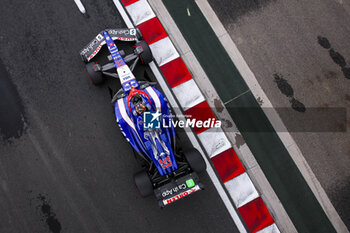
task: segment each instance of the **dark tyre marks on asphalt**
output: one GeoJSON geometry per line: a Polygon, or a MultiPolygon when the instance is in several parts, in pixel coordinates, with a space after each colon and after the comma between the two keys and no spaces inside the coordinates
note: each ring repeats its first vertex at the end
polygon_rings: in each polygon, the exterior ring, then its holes
{"type": "Polygon", "coordinates": [[[36,199],[40,201],[40,203],[37,207],[41,212],[43,218],[42,221],[45,221],[48,226],[50,231],[53,233],[60,233],[62,228],[60,223],[56,217],[56,215],[53,211],[52,213],[52,208],[48,200],[47,195],[39,194],[36,199]]]}
{"type": "Polygon", "coordinates": [[[346,62],[344,58],[341,54],[337,52],[332,48],[329,50],[329,54],[333,61],[337,64],[342,68],[344,68],[346,66],[346,62]]]}
{"type": "Polygon", "coordinates": [[[15,85],[11,82],[10,76],[5,67],[1,59],[0,60],[0,137],[4,140],[10,142],[14,138],[19,138],[24,133],[26,124],[25,121],[24,107],[21,99],[15,85]]]}
{"type": "Polygon", "coordinates": [[[343,73],[345,78],[350,79],[350,67],[345,67],[341,69],[343,73]]]}
{"type": "Polygon", "coordinates": [[[330,49],[331,47],[330,43],[327,38],[319,36],[318,37],[318,42],[322,47],[326,49],[330,49]]]}
{"type": "Polygon", "coordinates": [[[283,77],[278,74],[274,74],[274,82],[276,82],[278,88],[280,89],[281,93],[290,98],[292,98],[294,95],[294,91],[292,87],[287,81],[287,80],[283,78],[283,77]]]}
{"type": "Polygon", "coordinates": [[[284,79],[282,75],[276,73],[272,76],[274,76],[274,81],[281,92],[283,94],[287,97],[288,97],[291,104],[292,109],[299,112],[305,112],[306,110],[306,109],[305,105],[296,99],[294,97],[294,90],[291,85],[290,85],[286,79],[284,79]]]}
{"type": "Polygon", "coordinates": [[[334,63],[341,67],[341,71],[343,72],[345,78],[350,79],[350,68],[347,63],[344,57],[338,52],[333,49],[329,41],[326,37],[318,36],[318,42],[320,46],[326,49],[329,49],[329,54],[334,63]]]}
{"type": "Polygon", "coordinates": [[[293,109],[299,112],[306,112],[306,108],[305,105],[296,99],[294,98],[293,97],[290,101],[292,105],[291,105],[293,109]]]}

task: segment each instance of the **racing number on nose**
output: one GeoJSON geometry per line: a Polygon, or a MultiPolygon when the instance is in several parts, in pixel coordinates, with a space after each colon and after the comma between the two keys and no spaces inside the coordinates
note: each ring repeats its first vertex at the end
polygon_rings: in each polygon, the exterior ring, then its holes
{"type": "Polygon", "coordinates": [[[123,60],[119,59],[121,60],[117,60],[116,63],[118,67],[122,66],[123,64],[123,60]]]}

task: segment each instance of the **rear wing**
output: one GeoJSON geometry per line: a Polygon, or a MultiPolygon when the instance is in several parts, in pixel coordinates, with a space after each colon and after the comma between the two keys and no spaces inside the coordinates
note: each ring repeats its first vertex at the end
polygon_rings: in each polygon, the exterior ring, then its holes
{"type": "Polygon", "coordinates": [[[80,54],[84,62],[89,62],[100,50],[104,44],[106,44],[103,33],[106,30],[112,39],[112,40],[131,41],[135,41],[140,37],[139,32],[135,29],[107,29],[103,31],[102,31],[88,44],[80,51],[80,54]]]}

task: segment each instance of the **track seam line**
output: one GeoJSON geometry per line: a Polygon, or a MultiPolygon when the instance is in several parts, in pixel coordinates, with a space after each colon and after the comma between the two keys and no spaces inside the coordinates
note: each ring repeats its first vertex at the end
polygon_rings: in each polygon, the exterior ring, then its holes
{"type": "Polygon", "coordinates": [[[81,13],[85,14],[86,13],[86,9],[85,8],[81,1],[82,0],[74,0],[74,1],[81,13]]]}
{"type": "Polygon", "coordinates": [[[232,102],[233,101],[246,94],[249,92],[251,92],[251,91],[249,88],[248,90],[244,92],[229,100],[225,102],[224,101],[224,105],[228,105],[227,104],[232,102]]]}

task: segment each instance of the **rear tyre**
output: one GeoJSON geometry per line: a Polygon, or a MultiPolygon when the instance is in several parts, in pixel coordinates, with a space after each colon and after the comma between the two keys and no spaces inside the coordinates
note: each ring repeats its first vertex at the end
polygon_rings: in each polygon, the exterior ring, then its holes
{"type": "Polygon", "coordinates": [[[206,170],[206,164],[202,156],[198,150],[194,148],[184,152],[184,155],[189,165],[195,173],[200,173],[206,170]]]}
{"type": "Polygon", "coordinates": [[[146,42],[142,40],[136,43],[137,48],[138,47],[142,47],[143,52],[140,54],[142,61],[144,64],[148,64],[148,63],[152,62],[153,58],[150,48],[146,42]]]}
{"type": "Polygon", "coordinates": [[[100,69],[100,65],[96,63],[92,62],[86,64],[86,69],[89,77],[91,81],[94,85],[98,85],[102,84],[104,80],[103,78],[102,71],[100,69]]]}
{"type": "Polygon", "coordinates": [[[153,186],[149,177],[146,171],[141,171],[135,174],[134,175],[134,180],[136,187],[138,191],[142,197],[146,197],[149,196],[154,193],[153,188],[153,186]]]}

